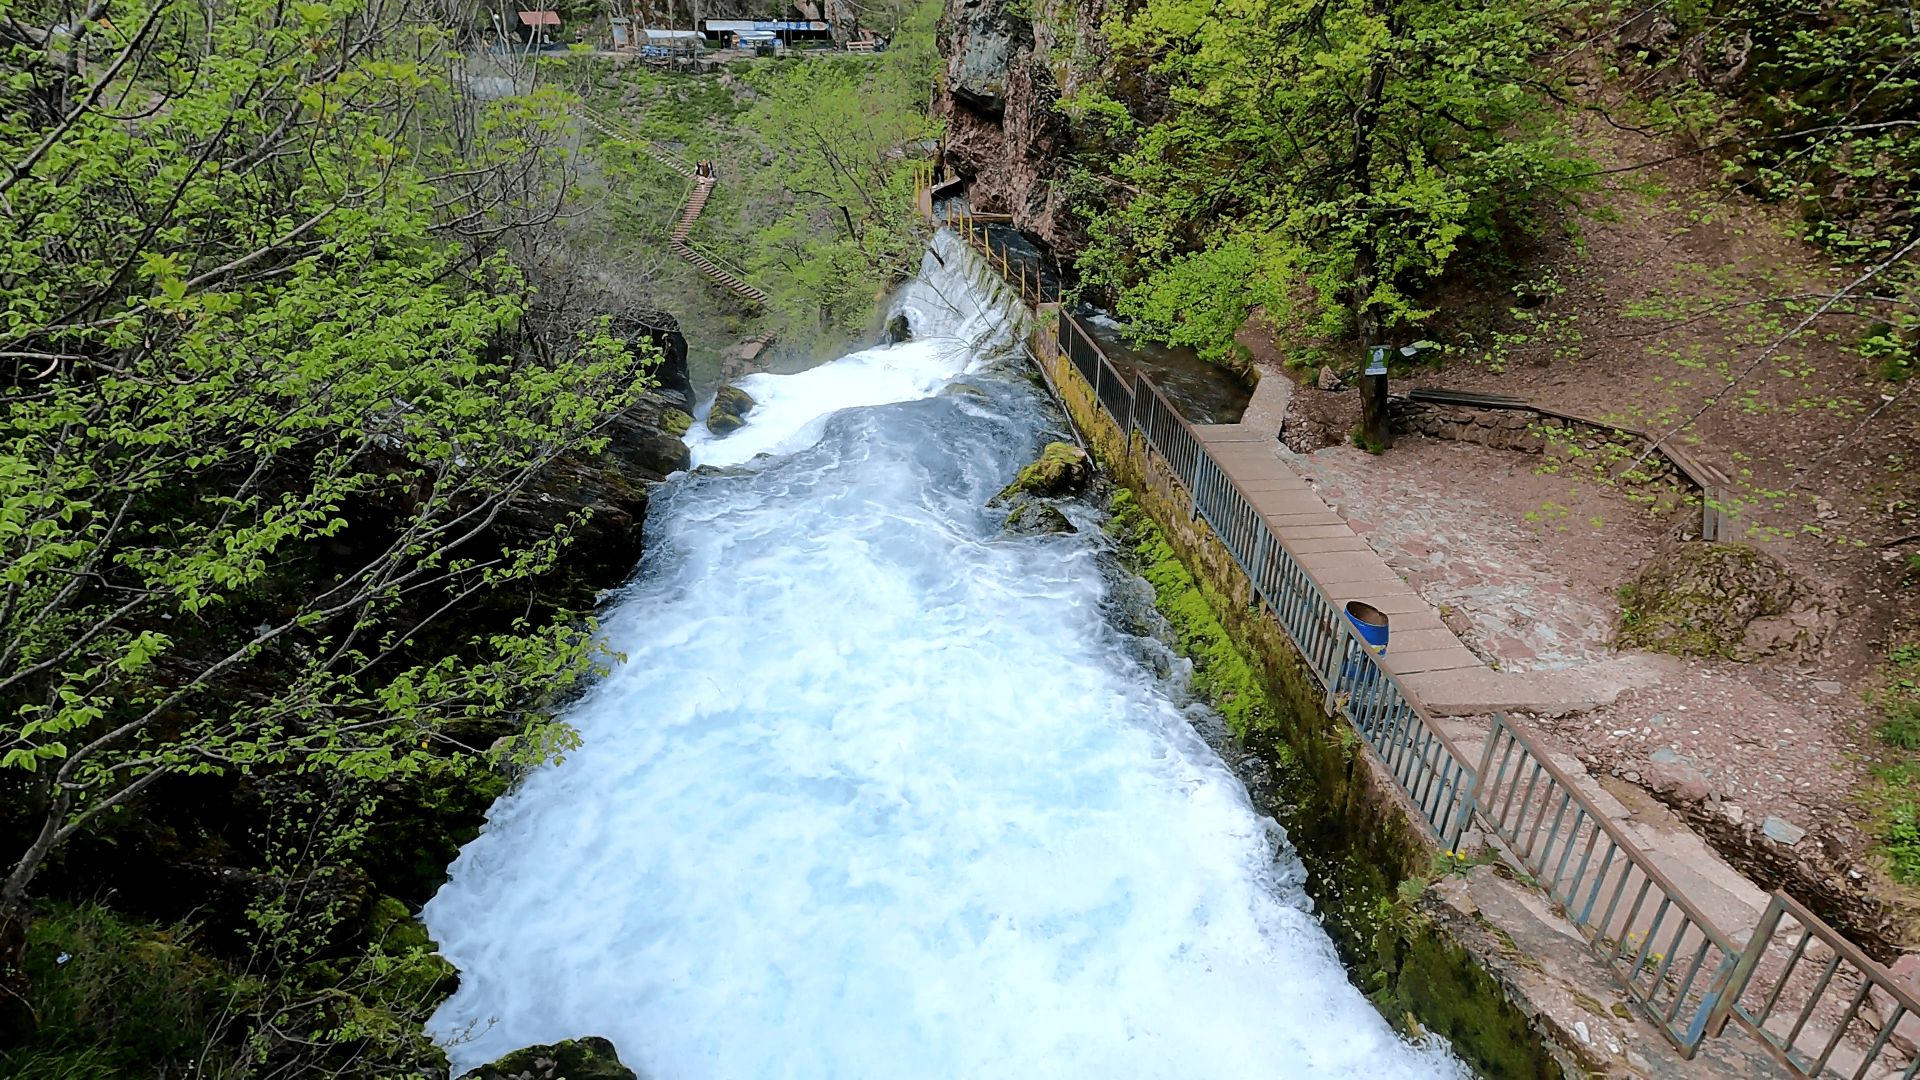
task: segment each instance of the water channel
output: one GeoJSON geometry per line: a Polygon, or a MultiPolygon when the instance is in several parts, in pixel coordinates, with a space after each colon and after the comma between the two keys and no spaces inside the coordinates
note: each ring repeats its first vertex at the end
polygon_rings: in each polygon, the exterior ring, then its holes
{"type": "Polygon", "coordinates": [[[604,612],[607,634],[627,659],[569,709],[585,745],[502,798],[423,916],[462,980],[431,1024],[461,1071],[523,1045],[594,1033],[612,1038],[626,1063],[653,1080],[690,1078],[1455,1076],[1461,1071],[1444,1047],[1402,1040],[1350,983],[1302,888],[1302,870],[1279,826],[1254,810],[1243,787],[1197,732],[1178,666],[1161,665],[1114,617],[1119,579],[1091,506],[1069,505],[1078,535],[1009,538],[988,501],[1063,423],[1020,366],[1009,309],[987,301],[969,253],[946,234],[895,304],[909,315],[915,341],[855,353],[801,374],[751,376],[745,386],[760,402],[746,427],[726,438],[693,437],[697,468],[656,490],[641,566],[604,612]]]}

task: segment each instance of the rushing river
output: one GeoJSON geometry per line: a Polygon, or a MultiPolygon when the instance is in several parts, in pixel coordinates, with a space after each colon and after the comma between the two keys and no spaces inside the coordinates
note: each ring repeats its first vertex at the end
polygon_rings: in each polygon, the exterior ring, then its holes
{"type": "Polygon", "coordinates": [[[1242,786],[1192,729],[1177,683],[1158,677],[1108,615],[1109,585],[1095,535],[1009,539],[985,504],[1061,423],[1010,357],[1011,328],[958,270],[971,257],[945,237],[900,301],[919,339],[790,376],[754,376],[746,385],[762,403],[734,436],[696,441],[697,462],[735,467],[675,478],[655,492],[639,574],[606,612],[606,630],[627,661],[569,710],[585,746],[500,799],[424,916],[462,982],[431,1023],[460,1071],[526,1044],[596,1033],[613,1039],[625,1061],[652,1080],[925,1078],[1451,1076],[1459,1069],[1443,1049],[1403,1042],[1350,984],[1300,887],[1301,869],[1278,825],[1254,811],[1242,786]]]}

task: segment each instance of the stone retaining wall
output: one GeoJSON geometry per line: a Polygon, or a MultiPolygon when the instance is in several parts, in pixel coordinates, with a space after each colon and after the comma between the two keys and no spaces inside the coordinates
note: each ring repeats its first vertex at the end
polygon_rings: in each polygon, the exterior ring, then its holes
{"type": "MultiPolygon", "coordinates": [[[[1397,397],[1389,402],[1389,419],[1396,433],[1411,433],[1523,453],[1584,461],[1614,471],[1639,457],[1650,445],[1642,435],[1597,421],[1552,412],[1522,404],[1496,408],[1434,402],[1397,397]]],[[[1658,486],[1678,491],[1699,492],[1702,488],[1663,453],[1654,453],[1634,467],[1634,475],[1626,478],[1636,487],[1658,486]]]]}

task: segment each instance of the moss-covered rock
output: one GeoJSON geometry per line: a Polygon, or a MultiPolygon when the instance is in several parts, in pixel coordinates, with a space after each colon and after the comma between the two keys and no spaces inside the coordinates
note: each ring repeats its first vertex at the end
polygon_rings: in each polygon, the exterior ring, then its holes
{"type": "Polygon", "coordinates": [[[639,1080],[638,1075],[620,1061],[612,1044],[601,1037],[586,1037],[552,1044],[527,1047],[513,1052],[490,1064],[463,1074],[461,1080],[639,1080]]]}
{"type": "Polygon", "coordinates": [[[1002,524],[1005,531],[1018,536],[1069,534],[1078,531],[1069,519],[1055,506],[1035,499],[1021,499],[1002,524]]]}
{"type": "Polygon", "coordinates": [[[663,417],[662,422],[663,429],[669,434],[678,437],[684,436],[691,426],[694,419],[689,413],[676,408],[667,410],[663,417]]]}
{"type": "Polygon", "coordinates": [[[1621,590],[1622,609],[1616,636],[1618,645],[1684,655],[1747,660],[1780,651],[1805,651],[1817,644],[1832,619],[1810,592],[1794,579],[1784,564],[1750,545],[1730,543],[1693,543],[1672,545],[1645,564],[1634,581],[1621,590]]]}
{"type": "Polygon", "coordinates": [[[1083,491],[1092,477],[1092,463],[1085,451],[1070,443],[1052,442],[1045,447],[1040,458],[1023,468],[1014,481],[996,495],[990,504],[1005,504],[1022,495],[1041,497],[1055,497],[1083,491]]]}
{"type": "Polygon", "coordinates": [[[706,421],[707,430],[717,435],[725,435],[745,425],[745,417],[755,407],[756,402],[746,391],[735,385],[728,384],[720,387],[706,421]]]}
{"type": "Polygon", "coordinates": [[[425,929],[404,903],[394,897],[381,897],[374,904],[368,920],[368,939],[372,948],[391,961],[380,995],[384,999],[414,1002],[443,999],[457,989],[458,975],[456,969],[437,952],[437,947],[425,929]]]}

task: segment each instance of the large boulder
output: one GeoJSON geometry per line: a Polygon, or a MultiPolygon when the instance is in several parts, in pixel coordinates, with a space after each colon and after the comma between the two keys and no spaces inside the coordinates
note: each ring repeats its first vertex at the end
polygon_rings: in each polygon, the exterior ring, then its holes
{"type": "Polygon", "coordinates": [[[1053,441],[1047,445],[1039,458],[1022,469],[1016,479],[994,497],[989,505],[1009,503],[1022,495],[1046,498],[1073,494],[1085,489],[1092,476],[1092,463],[1086,452],[1074,444],[1053,441]]]}
{"type": "Polygon", "coordinates": [[[1032,49],[1032,29],[1013,4],[1003,0],[962,0],[957,4],[949,4],[946,16],[953,21],[955,32],[951,35],[948,56],[948,86],[952,95],[983,116],[1000,117],[1006,108],[1007,87],[1016,54],[1032,49]]]}
{"type": "Polygon", "coordinates": [[[755,406],[756,402],[745,390],[735,385],[727,384],[719,388],[706,422],[707,429],[715,435],[725,435],[745,425],[745,417],[755,406]]]}
{"type": "Polygon", "coordinates": [[[611,318],[610,329],[613,335],[628,343],[637,355],[640,350],[635,347],[645,343],[659,359],[647,372],[669,404],[682,410],[690,409],[693,402],[693,388],[688,361],[688,346],[674,316],[662,311],[625,312],[611,318]]]}
{"type": "Polygon", "coordinates": [[[638,1074],[620,1061],[613,1045],[602,1037],[585,1037],[578,1039],[527,1047],[508,1054],[494,1062],[463,1074],[460,1080],[639,1080],[638,1074]]]}
{"type": "Polygon", "coordinates": [[[1645,564],[1633,582],[1621,590],[1622,610],[1615,640],[1622,646],[1687,655],[1747,660],[1777,653],[1808,654],[1815,651],[1836,617],[1814,590],[1797,580],[1781,562],[1751,545],[1732,543],[1689,543],[1672,545],[1645,564]]]}

